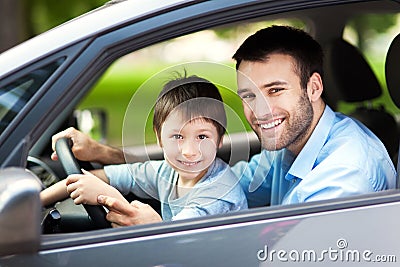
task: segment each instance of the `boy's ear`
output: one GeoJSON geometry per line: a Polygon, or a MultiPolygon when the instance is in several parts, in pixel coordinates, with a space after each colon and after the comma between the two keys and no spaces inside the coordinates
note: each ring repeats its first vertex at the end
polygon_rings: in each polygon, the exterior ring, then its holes
{"type": "Polygon", "coordinates": [[[222,148],[223,142],[224,135],[223,137],[222,135],[219,141],[218,148],[218,149],[222,148]]]}
{"type": "Polygon", "coordinates": [[[163,148],[162,142],[160,141],[158,137],[156,138],[157,140],[157,145],[161,148],[163,148]]]}
{"type": "Polygon", "coordinates": [[[163,146],[161,140],[159,139],[159,135],[155,129],[153,129],[156,135],[157,145],[162,148],[163,146]]]}

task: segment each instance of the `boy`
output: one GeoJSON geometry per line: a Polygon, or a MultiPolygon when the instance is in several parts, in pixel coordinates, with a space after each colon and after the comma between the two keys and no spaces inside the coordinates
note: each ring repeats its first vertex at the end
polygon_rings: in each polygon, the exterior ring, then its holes
{"type": "Polygon", "coordinates": [[[70,175],[66,179],[43,191],[41,197],[44,206],[69,196],[74,199],[75,204],[87,204],[96,205],[98,195],[104,195],[111,196],[126,202],[122,194],[132,193],[143,198],[157,198],[162,202],[161,211],[163,220],[167,221],[223,213],[247,208],[247,201],[235,175],[231,171],[228,165],[216,156],[217,149],[221,147],[226,125],[226,116],[221,96],[216,86],[204,79],[194,76],[174,79],[165,85],[158,98],[154,111],[153,128],[156,134],[157,142],[163,150],[165,160],[140,163],[107,166],[103,169],[90,172],[83,170],[84,174],[70,175]]]}

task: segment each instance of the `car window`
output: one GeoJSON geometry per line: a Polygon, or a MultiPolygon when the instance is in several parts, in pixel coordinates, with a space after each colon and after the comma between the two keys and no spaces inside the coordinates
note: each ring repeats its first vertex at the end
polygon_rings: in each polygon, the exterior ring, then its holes
{"type": "MultiPolygon", "coordinates": [[[[235,65],[231,57],[245,38],[256,31],[273,24],[282,24],[295,26],[304,29],[308,28],[305,21],[296,18],[278,19],[232,25],[212,29],[208,29],[153,45],[126,55],[113,63],[93,89],[80,104],[78,109],[96,109],[100,107],[105,110],[108,117],[107,143],[114,146],[132,146],[143,145],[143,137],[146,144],[154,144],[156,139],[152,129],[152,113],[148,112],[153,104],[149,99],[155,99],[162,87],[145,91],[152,95],[144,96],[143,101],[136,101],[134,107],[129,107],[130,102],[134,102],[132,97],[143,87],[150,83],[155,76],[162,76],[165,81],[173,76],[173,71],[167,69],[176,67],[175,70],[182,72],[184,68],[179,68],[179,65],[194,62],[208,62],[228,66],[232,71],[224,71],[225,73],[230,72],[224,80],[224,85],[218,85],[224,101],[232,112],[227,112],[228,119],[227,132],[232,133],[251,131],[243,114],[240,100],[236,95],[236,76],[234,71],[235,65]],[[137,126],[128,127],[126,122],[128,114],[132,120],[128,121],[137,126]],[[144,117],[147,121],[143,123],[139,121],[139,117],[144,117]],[[228,83],[230,88],[226,88],[228,83]]],[[[200,70],[199,74],[188,70],[188,75],[203,75],[206,71],[200,70]]]]}
{"type": "Polygon", "coordinates": [[[354,17],[347,22],[344,29],[342,38],[344,42],[340,45],[336,42],[336,53],[335,57],[339,60],[328,59],[331,63],[336,62],[330,67],[333,71],[329,73],[331,78],[333,77],[335,81],[335,86],[327,89],[332,97],[337,91],[338,101],[336,110],[346,114],[361,122],[373,132],[382,142],[385,146],[394,164],[397,165],[398,145],[398,121],[399,109],[395,106],[387,89],[385,78],[385,61],[387,52],[390,44],[398,32],[398,15],[389,13],[385,14],[378,14],[371,13],[354,17]],[[339,54],[347,51],[346,57],[339,54]],[[355,55],[357,51],[360,56],[355,55]],[[340,58],[347,58],[341,61],[340,58]]]}
{"type": "Polygon", "coordinates": [[[42,86],[50,76],[51,76],[64,60],[60,59],[41,68],[36,69],[28,74],[0,88],[0,133],[2,132],[26,105],[32,97],[42,86]]]}
{"type": "MultiPolygon", "coordinates": [[[[356,47],[366,60],[373,71],[381,86],[382,92],[381,96],[370,101],[370,105],[375,107],[384,106],[390,113],[394,114],[398,113],[398,109],[394,104],[387,90],[386,82],[384,76],[384,69],[385,59],[390,43],[398,33],[398,23],[397,23],[399,15],[395,13],[391,14],[375,14],[371,13],[357,16],[349,20],[346,24],[343,33],[343,39],[356,47]]],[[[349,113],[355,108],[353,104],[344,102],[346,101],[339,101],[338,110],[345,113],[349,113]]]]}

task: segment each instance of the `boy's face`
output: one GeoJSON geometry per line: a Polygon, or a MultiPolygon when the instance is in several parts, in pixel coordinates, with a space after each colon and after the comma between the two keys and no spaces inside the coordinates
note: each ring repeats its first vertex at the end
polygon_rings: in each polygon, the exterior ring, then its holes
{"type": "Polygon", "coordinates": [[[183,119],[179,111],[177,111],[170,114],[162,125],[160,138],[162,139],[157,141],[163,149],[164,153],[164,157],[167,161],[179,174],[179,179],[188,180],[195,184],[205,173],[210,165],[214,160],[216,156],[217,148],[223,144],[219,137],[216,128],[212,123],[199,118],[193,119],[189,121],[183,119]]]}

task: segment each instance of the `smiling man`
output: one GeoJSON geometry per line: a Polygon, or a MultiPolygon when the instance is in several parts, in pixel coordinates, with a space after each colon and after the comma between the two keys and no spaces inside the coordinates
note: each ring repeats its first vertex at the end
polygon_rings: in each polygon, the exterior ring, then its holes
{"type": "MultiPolygon", "coordinates": [[[[323,53],[321,47],[310,35],[298,29],[284,26],[273,26],[259,31],[245,40],[233,57],[237,62],[237,74],[238,94],[242,100],[245,116],[262,144],[263,150],[248,161],[242,161],[235,164],[232,169],[239,179],[247,198],[249,207],[298,203],[343,197],[395,188],[396,170],[383,144],[372,132],[359,122],[339,113],[335,113],[326,105],[321,97],[323,90],[323,53]]],[[[78,159],[99,162],[105,164],[123,163],[125,159],[121,150],[100,144],[75,129],[71,128],[53,136],[53,145],[59,137],[68,137],[73,139],[72,150],[78,159]]],[[[159,216],[149,205],[124,203],[113,197],[101,195],[98,199],[98,203],[107,207],[110,211],[106,217],[109,221],[118,226],[155,222],[159,216]]],[[[53,159],[58,158],[53,154],[53,159]]]]}
{"type": "Polygon", "coordinates": [[[324,102],[321,97],[323,90],[323,53],[321,47],[310,35],[298,29],[284,26],[273,26],[259,31],[245,40],[233,57],[236,61],[238,94],[242,100],[245,116],[262,144],[263,151],[248,162],[240,162],[232,168],[241,179],[241,184],[247,195],[250,207],[267,205],[288,204],[342,197],[394,188],[396,172],[391,160],[382,142],[368,129],[360,123],[342,114],[333,112],[324,102]]]}

